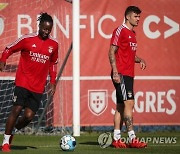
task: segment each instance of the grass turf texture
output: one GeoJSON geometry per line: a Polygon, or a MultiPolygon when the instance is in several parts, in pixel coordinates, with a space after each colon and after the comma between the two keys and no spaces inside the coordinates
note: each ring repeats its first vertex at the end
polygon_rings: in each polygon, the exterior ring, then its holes
{"type": "MultiPolygon", "coordinates": [[[[79,154],[115,154],[119,153],[124,154],[131,153],[135,154],[146,153],[156,153],[158,154],[163,153],[170,154],[174,153],[176,154],[180,152],[180,132],[154,132],[150,133],[141,133],[137,134],[138,137],[151,138],[156,138],[156,139],[160,137],[163,138],[169,138],[167,137],[174,138],[175,136],[176,142],[177,143],[165,143],[167,144],[161,143],[153,143],[152,141],[148,143],[148,147],[143,149],[134,149],[130,148],[126,149],[116,149],[110,146],[106,148],[101,148],[98,143],[97,141],[98,137],[101,133],[82,133],[80,137],[76,137],[77,146],[75,150],[73,151],[65,152],[60,149],[59,142],[61,136],[47,136],[25,135],[15,135],[13,142],[12,149],[11,147],[12,152],[10,153],[15,154],[57,154],[61,153],[68,154],[66,153],[79,154]]],[[[2,142],[3,136],[4,135],[0,135],[0,139],[2,142]]]]}

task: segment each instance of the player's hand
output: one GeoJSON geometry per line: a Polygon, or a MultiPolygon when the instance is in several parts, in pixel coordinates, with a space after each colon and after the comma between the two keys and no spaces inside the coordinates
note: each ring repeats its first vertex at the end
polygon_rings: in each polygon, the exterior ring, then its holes
{"type": "Polygon", "coordinates": [[[52,97],[54,95],[56,88],[56,84],[54,84],[50,83],[50,90],[52,97]]]}
{"type": "Polygon", "coordinates": [[[7,63],[3,62],[0,61],[0,71],[3,71],[5,67],[5,64],[7,63]]]}
{"type": "Polygon", "coordinates": [[[119,72],[113,72],[113,77],[112,75],[114,82],[119,83],[120,83],[120,77],[118,73],[119,72]]]}
{"type": "Polygon", "coordinates": [[[142,59],[141,58],[140,65],[140,66],[143,71],[146,67],[146,62],[142,59]]]}

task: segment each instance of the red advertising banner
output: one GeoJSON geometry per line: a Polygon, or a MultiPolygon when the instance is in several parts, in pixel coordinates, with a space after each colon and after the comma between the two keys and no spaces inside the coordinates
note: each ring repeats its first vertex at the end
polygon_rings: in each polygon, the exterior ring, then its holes
{"type": "Polygon", "coordinates": [[[180,64],[178,60],[180,44],[178,43],[180,38],[180,30],[179,26],[180,22],[180,17],[177,12],[179,12],[178,5],[180,1],[158,1],[154,0],[150,1],[132,0],[126,1],[116,0],[112,1],[104,0],[100,1],[92,0],[90,1],[81,1],[81,74],[82,78],[81,85],[81,125],[112,125],[113,121],[113,116],[115,109],[115,103],[116,101],[114,88],[111,82],[109,75],[111,70],[108,58],[108,52],[110,44],[110,40],[112,32],[115,28],[123,23],[124,15],[124,11],[128,5],[137,5],[142,11],[139,26],[135,28],[137,35],[138,46],[137,55],[145,59],[147,64],[147,70],[142,71],[136,63],[135,78],[135,95],[134,118],[135,125],[165,125],[179,125],[180,121],[178,117],[180,116],[179,110],[180,92],[180,64]]]}
{"type": "MultiPolygon", "coordinates": [[[[137,35],[137,40],[138,44],[137,55],[145,60],[148,68],[144,71],[140,70],[140,66],[136,63],[135,74],[135,94],[134,121],[136,125],[180,125],[180,87],[180,65],[178,57],[180,56],[180,42],[180,19],[179,12],[180,0],[150,0],[87,0],[80,0],[80,34],[81,38],[80,51],[80,66],[81,92],[80,104],[81,126],[100,126],[104,125],[108,126],[113,125],[113,116],[115,109],[115,105],[116,101],[114,88],[110,79],[110,73],[111,69],[108,58],[108,54],[110,43],[111,34],[114,29],[123,23],[124,17],[124,12],[127,6],[132,5],[138,6],[142,11],[139,26],[135,28],[137,35]]],[[[7,44],[12,42],[18,37],[23,34],[35,31],[38,25],[37,21],[37,15],[41,12],[48,12],[53,16],[54,24],[52,35],[60,42],[60,50],[59,54],[60,60],[58,67],[59,69],[72,40],[72,5],[63,0],[44,0],[28,2],[15,0],[0,0],[0,51],[2,51],[7,44]]],[[[54,98],[52,126],[72,126],[72,56],[71,54],[66,66],[59,84],[54,98]]],[[[12,65],[18,65],[18,54],[8,58],[8,63],[12,65]]],[[[15,72],[4,72],[0,74],[0,78],[14,77],[15,72]]]]}

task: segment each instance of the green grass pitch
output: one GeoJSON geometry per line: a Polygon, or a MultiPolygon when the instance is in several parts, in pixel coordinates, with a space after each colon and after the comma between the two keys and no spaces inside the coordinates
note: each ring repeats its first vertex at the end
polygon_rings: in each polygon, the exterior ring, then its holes
{"type": "MultiPolygon", "coordinates": [[[[65,154],[69,153],[76,154],[127,154],[139,154],[143,153],[150,154],[155,153],[159,154],[161,153],[166,154],[170,154],[174,153],[176,154],[180,153],[180,132],[162,132],[142,133],[138,133],[137,136],[141,138],[147,138],[152,139],[148,144],[148,147],[143,149],[134,149],[130,148],[126,149],[116,149],[110,146],[106,148],[101,148],[98,143],[97,138],[98,140],[98,136],[102,133],[96,133],[92,132],[94,133],[82,133],[80,137],[75,137],[77,142],[77,146],[75,150],[70,152],[65,152],[60,149],[59,142],[61,136],[55,135],[57,136],[51,136],[45,135],[47,136],[25,135],[15,135],[12,146],[11,151],[12,154],[61,154],[59,153],[65,154]],[[173,143],[165,143],[167,138],[172,139],[173,139],[173,143]],[[160,138],[163,140],[159,141],[159,139],[160,138]],[[155,139],[155,142],[153,141],[152,140],[155,139]]],[[[2,143],[3,135],[0,135],[0,139],[2,143]]]]}

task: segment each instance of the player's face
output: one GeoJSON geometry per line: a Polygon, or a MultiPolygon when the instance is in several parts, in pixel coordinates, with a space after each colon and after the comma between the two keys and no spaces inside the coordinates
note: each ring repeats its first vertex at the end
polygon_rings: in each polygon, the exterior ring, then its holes
{"type": "Polygon", "coordinates": [[[134,27],[134,26],[138,26],[138,25],[140,18],[140,14],[137,14],[133,12],[130,14],[129,13],[128,19],[129,23],[134,27]]]}
{"type": "Polygon", "coordinates": [[[50,33],[51,33],[52,28],[53,24],[50,22],[46,21],[42,23],[39,25],[39,36],[42,37],[40,38],[44,40],[48,38],[50,33]]]}

